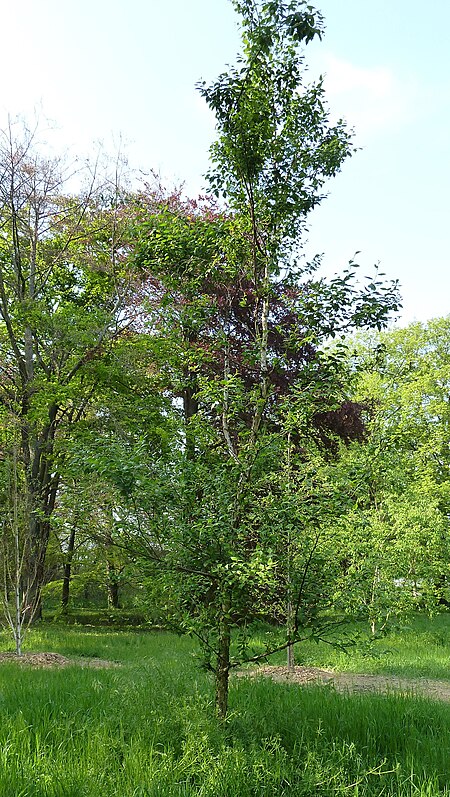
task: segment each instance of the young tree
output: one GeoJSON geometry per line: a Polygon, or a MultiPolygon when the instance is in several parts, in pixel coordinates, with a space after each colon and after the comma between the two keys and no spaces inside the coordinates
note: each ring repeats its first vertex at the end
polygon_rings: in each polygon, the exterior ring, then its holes
{"type": "Polygon", "coordinates": [[[290,2],[237,1],[233,4],[242,17],[243,51],[238,63],[209,87],[201,83],[200,92],[216,115],[218,139],[212,148],[212,168],[208,177],[215,195],[227,199],[227,210],[168,200],[138,228],[137,263],[147,276],[149,320],[155,334],[161,327],[161,306],[164,314],[165,374],[183,404],[183,441],[167,460],[160,460],[147,470],[146,487],[134,517],[129,516],[125,532],[148,561],[157,563],[151,574],[155,588],[163,583],[166,606],[178,619],[178,627],[196,635],[203,645],[207,664],[215,674],[217,711],[223,717],[227,710],[229,671],[241,658],[231,658],[231,631],[270,614],[286,599],[286,538],[282,524],[296,503],[289,547],[297,578],[288,577],[295,614],[285,646],[320,627],[320,607],[324,607],[333,569],[323,522],[329,493],[312,464],[321,448],[332,447],[335,434],[347,440],[361,433],[360,409],[346,399],[341,356],[323,346],[330,337],[359,326],[381,326],[398,303],[396,287],[375,280],[358,290],[353,267],[327,283],[315,275],[317,263],[305,265],[298,256],[307,213],[322,200],[325,180],[336,174],[352,147],[344,123],[329,124],[321,84],[304,85],[301,46],[322,33],[321,17],[308,6],[290,2]],[[290,486],[283,476],[289,451],[290,486]]]}

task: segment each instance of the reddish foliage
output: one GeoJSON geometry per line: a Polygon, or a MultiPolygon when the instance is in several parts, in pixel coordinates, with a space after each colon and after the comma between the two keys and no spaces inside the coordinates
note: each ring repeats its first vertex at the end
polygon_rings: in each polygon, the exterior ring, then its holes
{"type": "MultiPolygon", "coordinates": [[[[196,363],[203,375],[219,379],[224,377],[226,358],[229,374],[238,377],[246,392],[260,385],[261,377],[258,343],[261,297],[249,267],[227,268],[227,254],[220,249],[222,240],[219,234],[212,242],[214,267],[194,259],[202,244],[201,236],[209,224],[226,223],[227,217],[209,197],[201,197],[197,200],[184,199],[179,192],[167,197],[142,195],[139,200],[148,233],[137,249],[136,260],[144,277],[136,298],[148,310],[148,321],[154,330],[160,332],[172,323],[177,328],[184,346],[188,346],[187,361],[196,363]],[[158,261],[159,250],[154,248],[155,229],[159,232],[157,215],[162,213],[165,221],[174,214],[174,225],[181,225],[184,262],[158,261]]],[[[270,313],[268,323],[268,375],[270,383],[270,397],[267,408],[267,423],[275,423],[275,406],[294,389],[314,385],[317,392],[317,407],[323,407],[326,402],[326,385],[332,385],[331,373],[313,341],[304,309],[310,299],[310,283],[289,278],[272,280],[270,288],[270,313]]],[[[345,401],[339,408],[315,413],[313,420],[319,439],[324,446],[332,449],[335,435],[346,442],[363,439],[364,429],[361,406],[345,401]]],[[[188,367],[187,379],[191,381],[191,389],[195,391],[196,377],[188,367]]],[[[251,423],[251,415],[242,410],[240,422],[251,423]]],[[[332,393],[328,402],[336,403],[332,393]]],[[[172,242],[168,237],[169,250],[172,242]]]]}

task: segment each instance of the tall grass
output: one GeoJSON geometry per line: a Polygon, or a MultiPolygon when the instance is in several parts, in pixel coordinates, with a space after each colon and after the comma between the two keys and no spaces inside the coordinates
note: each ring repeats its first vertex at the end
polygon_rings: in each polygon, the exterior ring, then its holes
{"type": "Polygon", "coordinates": [[[114,633],[47,628],[29,634],[28,648],[57,651],[67,655],[107,657],[122,664],[111,669],[70,668],[38,670],[5,663],[0,668],[0,797],[171,797],[329,797],[338,795],[356,797],[450,797],[450,705],[417,698],[373,695],[340,695],[328,687],[302,689],[294,685],[275,684],[264,679],[232,679],[229,718],[224,724],[214,718],[212,684],[208,675],[198,669],[189,641],[164,633],[114,633]]]}
{"type": "MultiPolygon", "coordinates": [[[[423,615],[414,617],[405,625],[373,641],[367,635],[363,643],[354,646],[350,645],[345,652],[323,642],[306,641],[296,646],[296,663],[308,666],[315,666],[343,671],[377,674],[390,674],[408,678],[422,677],[440,679],[450,678],[450,613],[443,613],[432,618],[423,615]]],[[[268,638],[274,632],[268,629],[263,629],[255,636],[254,643],[256,648],[264,649],[268,638]]],[[[349,639],[366,631],[359,626],[350,626],[347,632],[349,639]]],[[[286,654],[280,652],[269,660],[274,664],[285,663],[286,654]]]]}

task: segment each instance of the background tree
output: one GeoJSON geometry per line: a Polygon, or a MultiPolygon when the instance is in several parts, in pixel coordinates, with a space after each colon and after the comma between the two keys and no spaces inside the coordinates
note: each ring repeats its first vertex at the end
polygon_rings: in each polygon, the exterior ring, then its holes
{"type": "Polygon", "coordinates": [[[64,480],[56,502],[53,518],[53,536],[57,542],[56,569],[61,577],[61,560],[64,567],[63,580],[55,574],[59,587],[55,581],[49,588],[53,596],[56,588],[63,592],[62,605],[68,605],[69,582],[74,582],[78,598],[83,583],[88,593],[95,585],[95,592],[102,590],[111,608],[119,608],[121,585],[129,588],[133,580],[128,562],[118,547],[112,544],[116,525],[122,526],[122,517],[133,511],[133,502],[140,500],[143,486],[138,476],[144,462],[160,459],[163,454],[167,456],[175,436],[174,413],[162,386],[163,380],[155,365],[155,348],[159,348],[158,341],[141,332],[133,332],[131,327],[118,338],[95,366],[96,390],[83,417],[70,431],[70,439],[65,440],[64,480]]]}
{"type": "Polygon", "coordinates": [[[17,655],[22,655],[22,645],[26,631],[33,618],[31,589],[33,582],[33,575],[26,566],[29,553],[29,540],[26,530],[27,508],[23,491],[24,476],[19,457],[19,436],[17,426],[3,412],[0,413],[1,423],[0,435],[1,443],[0,470],[0,507],[1,527],[0,531],[1,547],[1,582],[0,591],[4,616],[13,636],[17,655]]]}
{"type": "Polygon", "coordinates": [[[432,610],[436,608],[437,595],[435,588],[436,577],[449,554],[444,543],[446,522],[441,512],[433,481],[417,461],[412,462],[407,453],[401,450],[395,441],[386,437],[386,431],[373,420],[368,426],[368,439],[363,445],[353,444],[341,455],[335,476],[337,486],[343,482],[347,485],[348,506],[335,521],[341,567],[341,576],[336,585],[335,604],[353,617],[368,621],[373,634],[382,632],[390,621],[398,621],[415,610],[432,610]]]}
{"type": "Polygon", "coordinates": [[[386,584],[391,591],[393,579],[401,580],[406,585],[402,592],[397,590],[397,601],[432,606],[438,601],[447,601],[449,549],[448,514],[449,508],[448,451],[449,319],[435,319],[426,324],[413,324],[406,328],[383,333],[360,345],[361,369],[359,374],[356,397],[371,405],[371,441],[369,446],[349,453],[349,465],[353,468],[356,505],[377,519],[378,528],[384,530],[378,544],[372,545],[371,555],[378,551],[376,565],[381,584],[383,569],[386,574],[386,584]]]}
{"type": "Polygon", "coordinates": [[[61,161],[48,159],[40,154],[36,132],[23,131],[20,138],[12,126],[0,134],[0,400],[20,428],[20,462],[24,475],[25,504],[28,514],[29,553],[27,567],[33,575],[32,610],[39,612],[39,595],[44,576],[45,557],[50,533],[50,523],[60,483],[65,439],[68,430],[82,418],[96,390],[95,365],[129,322],[124,312],[127,281],[123,268],[124,246],[118,209],[118,190],[115,183],[99,185],[95,175],[91,176],[87,188],[75,196],[65,192],[70,175],[61,161]]]}

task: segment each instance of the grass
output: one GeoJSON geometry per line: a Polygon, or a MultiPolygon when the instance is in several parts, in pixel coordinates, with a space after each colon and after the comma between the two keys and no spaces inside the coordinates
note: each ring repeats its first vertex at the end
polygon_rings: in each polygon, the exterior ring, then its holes
{"type": "MultiPolygon", "coordinates": [[[[214,718],[212,684],[208,675],[198,670],[190,641],[163,632],[145,633],[46,627],[30,632],[26,647],[35,650],[51,650],[68,655],[105,657],[121,663],[122,667],[100,670],[73,667],[40,671],[4,663],[0,668],[0,797],[197,797],[382,797],[450,797],[450,706],[418,698],[372,695],[339,695],[328,687],[301,689],[264,680],[232,679],[229,716],[225,724],[214,718]]],[[[422,619],[382,643],[391,652],[382,655],[383,667],[400,667],[400,675],[413,666],[415,649],[422,669],[441,673],[442,662],[450,663],[449,615],[427,625],[422,619]]],[[[320,645],[304,652],[310,663],[324,665],[320,645]]],[[[380,658],[363,657],[355,666],[365,661],[366,671],[379,671],[380,658]]]]}
{"type": "MultiPolygon", "coordinates": [[[[322,667],[340,671],[394,675],[410,678],[424,677],[435,679],[448,679],[450,675],[450,613],[444,613],[432,618],[423,615],[412,618],[408,624],[369,644],[358,647],[350,647],[346,653],[323,642],[308,641],[298,645],[296,649],[296,662],[301,665],[322,667]]],[[[276,664],[285,663],[286,655],[282,653],[271,657],[271,663],[276,664]]],[[[262,632],[254,641],[261,647],[266,643],[262,632]]]]}

